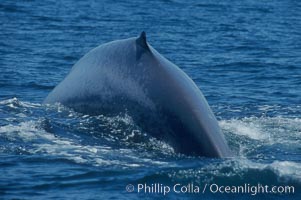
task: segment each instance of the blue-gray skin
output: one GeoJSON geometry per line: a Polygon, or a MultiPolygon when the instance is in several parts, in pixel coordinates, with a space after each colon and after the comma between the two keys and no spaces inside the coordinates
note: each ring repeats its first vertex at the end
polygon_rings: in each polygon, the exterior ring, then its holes
{"type": "Polygon", "coordinates": [[[175,65],[166,59],[147,43],[145,34],[143,31],[139,37],[132,38],[110,42],[99,46],[88,53],[75,64],[67,76],[48,96],[44,101],[45,104],[52,104],[58,102],[74,109],[80,112],[91,114],[110,114],[124,112],[128,112],[142,129],[157,138],[163,140],[172,146],[176,152],[192,155],[211,157],[229,157],[231,154],[217,121],[202,93],[192,80],[180,69],[175,65]]]}

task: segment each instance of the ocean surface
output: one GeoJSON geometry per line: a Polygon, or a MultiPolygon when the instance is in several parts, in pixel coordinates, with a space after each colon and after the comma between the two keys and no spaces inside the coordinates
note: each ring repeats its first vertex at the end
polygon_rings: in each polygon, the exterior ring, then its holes
{"type": "Polygon", "coordinates": [[[300,199],[301,191],[301,2],[296,0],[262,1],[249,0],[243,1],[198,1],[186,0],[146,1],[130,0],[116,1],[71,0],[19,1],[0,0],[0,199],[168,199],[300,199]],[[142,30],[146,32],[149,43],[163,55],[177,65],[191,77],[204,94],[219,122],[228,143],[235,157],[225,159],[217,159],[187,156],[174,153],[172,147],[140,130],[132,117],[123,112],[115,116],[90,116],[75,112],[61,105],[47,106],[41,104],[44,98],[68,73],[73,65],[91,49],[101,44],[114,40],[138,36],[142,30]],[[256,193],[254,188],[244,194],[215,192],[216,186],[246,186],[250,188],[259,184],[266,185],[270,188],[274,186],[283,186],[278,193],[256,193]],[[285,186],[294,186],[294,193],[283,192],[285,186]],[[138,192],[138,184],[146,184],[149,188],[138,192]],[[170,192],[164,195],[159,188],[171,188],[170,192]],[[199,187],[200,191],[188,192],[189,185],[194,188],[199,187]],[[177,192],[184,185],[183,191],[177,192]],[[154,191],[156,185],[159,189],[154,191]]]}

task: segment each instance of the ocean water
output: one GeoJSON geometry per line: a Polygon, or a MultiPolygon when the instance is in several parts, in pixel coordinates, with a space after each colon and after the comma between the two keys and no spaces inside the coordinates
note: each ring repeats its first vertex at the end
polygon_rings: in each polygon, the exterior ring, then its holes
{"type": "Polygon", "coordinates": [[[48,0],[17,1],[1,0],[0,5],[0,199],[205,199],[300,199],[301,193],[301,11],[301,2],[296,0],[262,1],[249,0],[243,1],[194,1],[190,0],[142,1],[94,1],[48,0]],[[148,42],[162,54],[181,68],[194,80],[205,96],[217,118],[229,145],[235,156],[227,159],[214,159],[176,154],[171,147],[162,141],[158,141],[139,129],[132,117],[124,113],[114,116],[91,116],[78,113],[60,105],[48,106],[40,104],[50,91],[67,75],[73,64],[92,48],[109,41],[137,36],[142,31],[146,31],[148,42]],[[256,193],[254,188],[243,194],[215,192],[216,186],[246,186],[250,188],[259,184],[266,185],[270,188],[274,186],[284,186],[278,193],[256,193]],[[294,186],[294,192],[287,193],[281,190],[286,186],[294,186]],[[171,192],[164,195],[160,189],[171,187],[171,192]],[[199,187],[200,191],[190,192],[188,187],[199,187]],[[138,187],[149,187],[138,192],[138,187]],[[172,189],[177,184],[176,191],[172,189]],[[177,193],[184,186],[181,192],[177,193]]]}

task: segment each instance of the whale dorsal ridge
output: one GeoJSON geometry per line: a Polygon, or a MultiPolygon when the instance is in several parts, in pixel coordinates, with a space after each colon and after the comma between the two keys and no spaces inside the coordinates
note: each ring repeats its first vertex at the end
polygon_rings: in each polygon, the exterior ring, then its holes
{"type": "Polygon", "coordinates": [[[146,34],[143,30],[143,33],[142,31],[139,37],[137,37],[136,42],[136,59],[139,60],[143,54],[150,51],[149,47],[146,40],[146,34]]]}
{"type": "Polygon", "coordinates": [[[140,35],[136,40],[137,45],[138,45],[144,49],[146,50],[150,50],[149,49],[146,39],[146,34],[143,30],[140,35]]]}

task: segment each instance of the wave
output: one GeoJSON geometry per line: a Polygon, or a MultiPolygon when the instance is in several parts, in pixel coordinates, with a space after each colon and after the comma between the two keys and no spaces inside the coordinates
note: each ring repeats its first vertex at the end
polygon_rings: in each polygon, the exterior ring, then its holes
{"type": "MultiPolygon", "coordinates": [[[[240,147],[240,155],[245,157],[249,153],[255,152],[256,154],[261,153],[261,149],[278,148],[282,148],[276,152],[271,152],[267,151],[263,153],[267,153],[281,156],[279,155],[291,152],[293,155],[296,151],[300,156],[300,146],[301,118],[286,118],[280,116],[276,117],[254,117],[238,119],[222,120],[220,121],[220,125],[225,133],[232,135],[232,138],[238,141],[237,143],[240,147]]],[[[291,155],[289,159],[297,159],[297,155],[293,156],[291,155]]]]}
{"type": "Polygon", "coordinates": [[[234,185],[243,185],[244,183],[251,184],[256,184],[260,183],[264,185],[266,184],[269,185],[273,184],[274,185],[289,184],[299,188],[301,185],[301,174],[300,172],[301,168],[301,164],[296,162],[288,161],[275,161],[267,164],[256,162],[241,157],[239,158],[230,159],[222,162],[215,161],[211,161],[204,165],[192,168],[184,169],[177,169],[170,172],[166,172],[167,177],[168,177],[174,182],[194,182],[198,184],[215,183],[219,184],[234,185]]]}
{"type": "Polygon", "coordinates": [[[0,111],[4,117],[0,119],[0,153],[10,155],[34,155],[39,157],[66,160],[77,164],[100,167],[104,170],[116,169],[143,170],[147,167],[154,169],[145,173],[152,176],[157,169],[162,169],[162,173],[174,180],[192,179],[205,182],[216,180],[227,181],[239,181],[250,179],[255,182],[256,179],[263,182],[269,177],[280,183],[301,183],[300,145],[301,119],[297,118],[277,117],[257,117],[225,119],[221,119],[219,123],[225,135],[230,147],[237,156],[230,159],[213,159],[197,157],[191,157],[175,153],[169,145],[150,136],[139,128],[127,113],[121,113],[115,116],[107,116],[103,115],[91,116],[78,113],[59,104],[50,106],[21,101],[15,98],[0,101],[0,111]]]}

